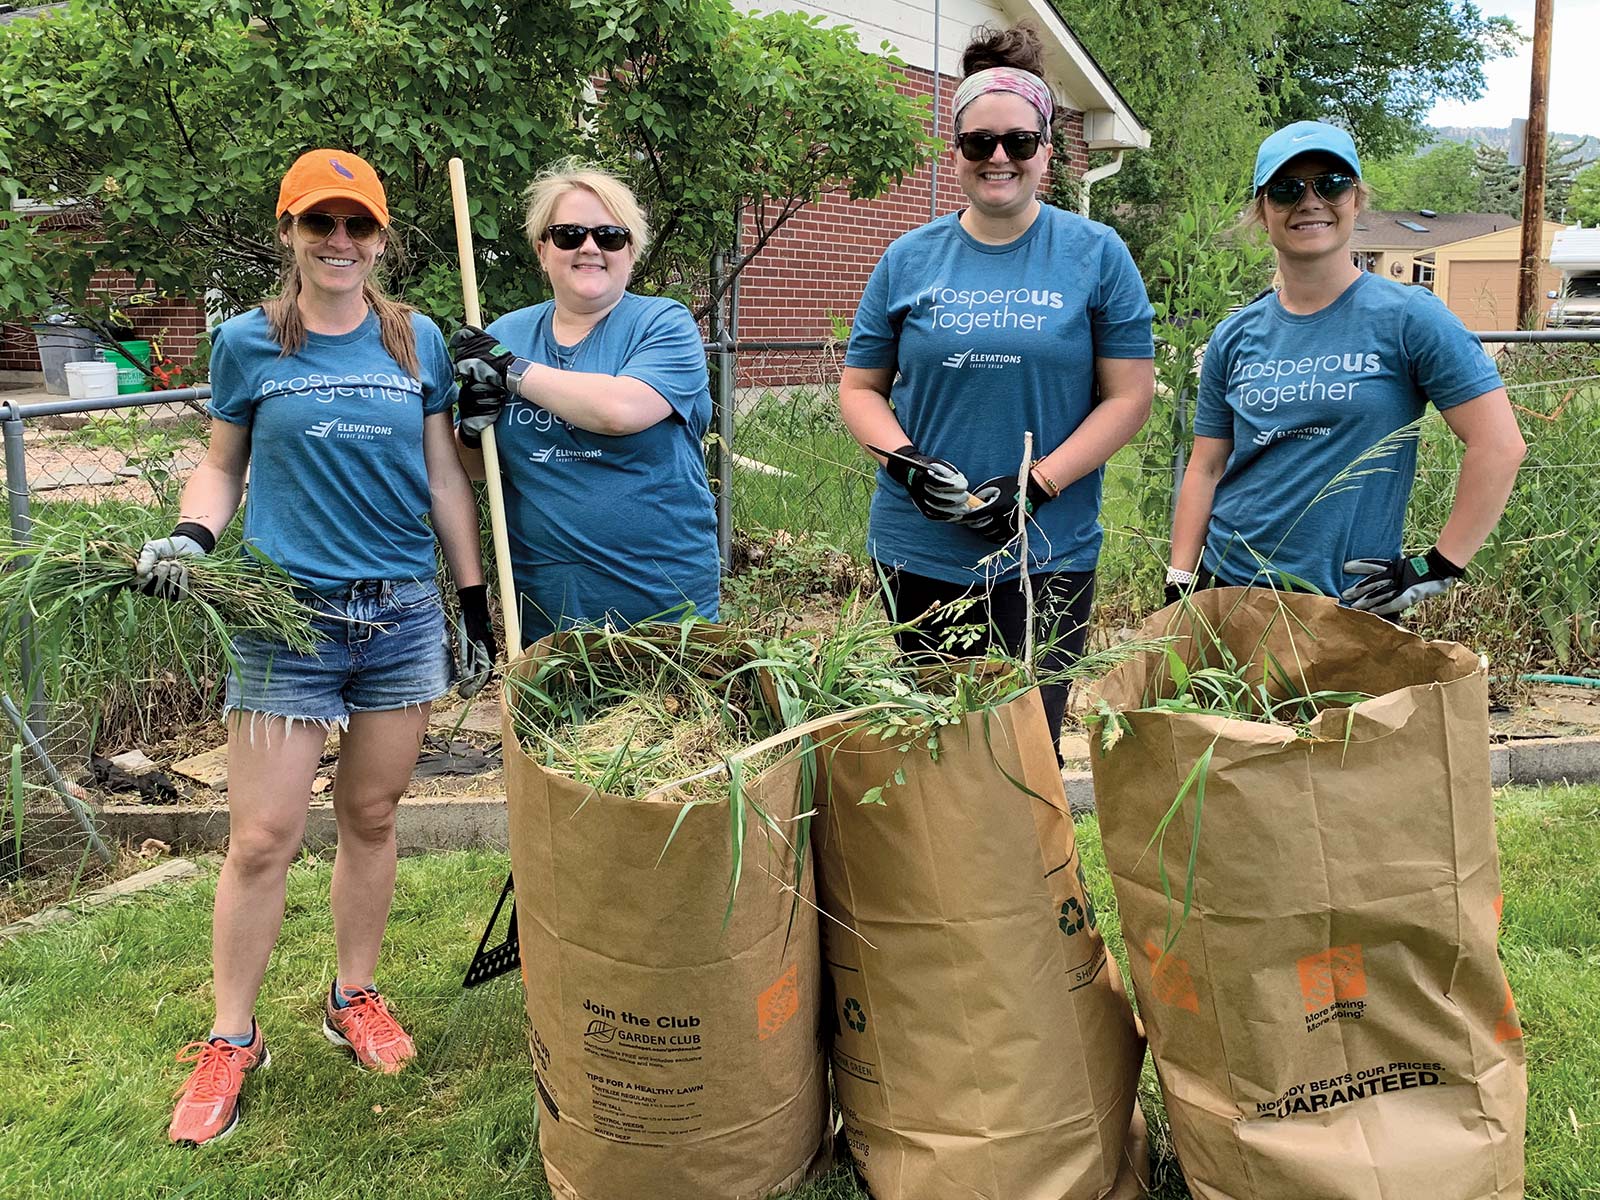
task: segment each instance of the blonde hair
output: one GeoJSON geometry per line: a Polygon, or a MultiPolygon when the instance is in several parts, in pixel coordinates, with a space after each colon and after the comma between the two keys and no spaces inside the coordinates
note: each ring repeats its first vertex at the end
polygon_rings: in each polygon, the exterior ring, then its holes
{"type": "Polygon", "coordinates": [[[650,232],[646,215],[631,189],[613,174],[577,158],[567,158],[554,163],[539,175],[523,192],[527,205],[525,229],[530,244],[536,248],[550,224],[560,198],[580,188],[593,194],[618,222],[630,230],[636,256],[642,256],[649,246],[650,232]]]}
{"type": "MultiPolygon", "coordinates": [[[[379,319],[381,344],[406,373],[420,378],[421,371],[411,317],[416,310],[411,306],[390,298],[370,276],[363,284],[363,297],[379,319]]],[[[297,301],[302,285],[299,267],[290,248],[279,295],[263,302],[262,307],[272,335],[280,346],[282,357],[294,354],[304,347],[307,333],[297,301]]],[[[293,217],[285,216],[277,223],[280,236],[287,235],[293,224],[293,217]]]]}

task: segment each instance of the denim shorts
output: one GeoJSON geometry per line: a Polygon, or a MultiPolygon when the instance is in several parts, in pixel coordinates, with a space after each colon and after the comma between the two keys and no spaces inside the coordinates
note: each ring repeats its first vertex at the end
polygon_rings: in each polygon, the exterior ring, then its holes
{"type": "Polygon", "coordinates": [[[238,664],[227,680],[224,715],[241,710],[346,728],[350,713],[399,709],[431,702],[448,691],[454,674],[440,595],[433,580],[423,581],[361,581],[332,594],[303,591],[300,597],[319,614],[310,622],[318,644],[314,654],[297,653],[279,641],[253,636],[237,636],[232,643],[238,664]]]}

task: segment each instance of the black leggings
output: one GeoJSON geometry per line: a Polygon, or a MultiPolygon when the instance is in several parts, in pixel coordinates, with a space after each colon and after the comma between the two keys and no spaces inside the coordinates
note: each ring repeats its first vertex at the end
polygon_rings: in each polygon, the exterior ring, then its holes
{"type": "MultiPolygon", "coordinates": [[[[977,602],[947,620],[937,615],[915,628],[896,635],[899,648],[907,654],[950,653],[977,653],[996,642],[1014,656],[1023,650],[1026,612],[1020,577],[995,584],[986,594],[984,588],[938,580],[878,564],[878,569],[885,582],[884,605],[892,620],[905,621],[919,616],[938,605],[975,596],[977,602]],[[951,624],[987,626],[988,632],[975,645],[952,648],[942,645],[951,624]]],[[[1043,671],[1054,673],[1068,667],[1084,652],[1094,591],[1095,573],[1062,571],[1032,575],[1037,638],[1061,637],[1039,661],[1043,671]]],[[[1059,740],[1069,688],[1065,683],[1043,684],[1041,693],[1052,740],[1059,759],[1059,740]]]]}

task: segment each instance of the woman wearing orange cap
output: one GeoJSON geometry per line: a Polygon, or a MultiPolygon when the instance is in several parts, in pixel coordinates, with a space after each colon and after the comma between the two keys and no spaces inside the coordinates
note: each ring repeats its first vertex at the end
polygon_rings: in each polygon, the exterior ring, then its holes
{"type": "Polygon", "coordinates": [[[432,702],[448,690],[453,674],[433,551],[436,538],[457,584],[461,613],[459,689],[468,696],[486,683],[494,656],[472,490],[455,453],[452,425],[453,371],[442,336],[433,322],[381,293],[372,276],[387,247],[389,215],[384,189],[371,167],[353,154],[324,148],[302,155],[281,182],[276,233],[288,256],[281,294],[215,330],[211,360],[210,447],[184,488],[180,522],[170,536],[145,545],[136,570],[140,589],[170,601],[184,596],[189,558],[209,553],[240,505],[249,475],[244,540],[286,570],[316,612],[317,652],[305,655],[254,633],[238,636],[227,686],[229,845],[217,887],[213,923],[214,1022],[207,1036],[178,1053],[195,1065],[176,1105],[168,1137],[191,1146],[228,1135],[237,1123],[243,1078],[271,1061],[253,1009],[284,912],[286,873],[300,846],[313,781],[330,728],[343,731],[333,801],[339,837],[331,890],[338,965],[324,1007],[323,1033],[367,1068],[396,1072],[415,1054],[412,1043],[375,988],[375,970],[395,883],[395,807],[414,766],[432,702]]]}

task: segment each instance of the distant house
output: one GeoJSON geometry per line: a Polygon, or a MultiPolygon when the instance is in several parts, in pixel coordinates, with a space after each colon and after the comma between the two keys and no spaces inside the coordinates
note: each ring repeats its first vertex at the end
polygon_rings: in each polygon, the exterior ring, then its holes
{"type": "MultiPolygon", "coordinates": [[[[1504,214],[1414,212],[1369,210],[1359,215],[1350,247],[1353,262],[1364,270],[1402,282],[1430,288],[1471,330],[1503,330],[1517,327],[1516,303],[1521,231],[1519,218],[1504,214]]],[[[1559,286],[1559,274],[1547,265],[1542,269],[1540,293],[1559,286]]],[[[1547,261],[1554,233],[1565,226],[1546,220],[1542,256],[1547,261]]]]}
{"type": "MultiPolygon", "coordinates": [[[[1009,27],[1026,18],[1039,30],[1046,44],[1046,76],[1066,117],[1066,136],[1054,146],[1053,170],[1083,177],[1091,150],[1120,152],[1148,148],[1151,137],[1116,88],[1047,0],[962,0],[946,5],[898,0],[755,0],[756,8],[821,14],[827,23],[853,26],[863,52],[876,54],[884,41],[895,47],[905,66],[898,69],[902,93],[937,98],[933,132],[950,142],[951,98],[960,79],[960,55],[977,27],[1009,27]]],[[[843,196],[826,197],[793,218],[746,271],[741,279],[738,334],[742,341],[817,339],[830,335],[833,317],[851,319],[870,271],[892,239],[965,203],[947,154],[878,200],[853,202],[843,196]]],[[[778,382],[772,363],[751,374],[741,367],[741,382],[778,382]]]]}

